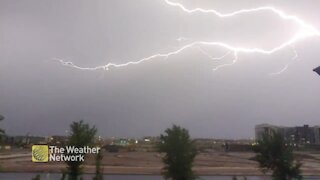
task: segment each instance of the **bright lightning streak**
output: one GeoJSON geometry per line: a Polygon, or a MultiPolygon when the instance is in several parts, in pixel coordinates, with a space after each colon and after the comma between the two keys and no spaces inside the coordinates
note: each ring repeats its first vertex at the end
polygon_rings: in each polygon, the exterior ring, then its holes
{"type": "Polygon", "coordinates": [[[308,34],[312,34],[320,36],[320,32],[312,26],[306,23],[302,20],[298,18],[295,16],[288,15],[282,11],[279,10],[273,7],[269,7],[269,6],[262,7],[250,9],[244,9],[240,10],[230,13],[221,13],[215,10],[209,9],[204,9],[200,8],[190,9],[187,8],[183,5],[179,3],[170,1],[171,0],[165,0],[166,3],[171,6],[177,7],[184,11],[185,12],[190,14],[195,13],[210,13],[215,15],[221,18],[233,17],[234,16],[247,13],[250,13],[262,11],[269,11],[273,12],[278,15],[283,19],[290,20],[292,20],[299,24],[302,27],[304,27],[304,30],[308,30],[309,31],[304,33],[308,34]]]}
{"type": "MultiPolygon", "coordinates": [[[[223,55],[219,57],[214,57],[200,47],[198,47],[199,51],[210,59],[213,60],[221,60],[228,56],[232,51],[229,51],[227,52],[223,55]]],[[[234,52],[234,58],[232,62],[233,63],[218,65],[217,67],[213,68],[213,71],[215,71],[223,67],[228,66],[235,64],[238,58],[236,52],[234,52]]]]}
{"type": "Polygon", "coordinates": [[[293,46],[292,48],[294,55],[291,60],[292,60],[291,62],[286,64],[280,71],[268,74],[271,76],[279,75],[286,71],[293,62],[294,61],[298,58],[298,54],[295,48],[293,46]]]}
{"type": "Polygon", "coordinates": [[[213,67],[213,71],[215,71],[221,68],[223,68],[227,66],[230,66],[236,63],[238,59],[238,55],[236,51],[234,51],[234,58],[232,62],[228,64],[223,64],[218,66],[214,68],[213,67]]]}
{"type": "MultiPolygon", "coordinates": [[[[226,66],[234,65],[237,62],[239,53],[258,53],[270,55],[308,37],[320,36],[320,32],[314,27],[295,16],[288,15],[282,11],[279,10],[273,7],[262,7],[250,9],[244,9],[230,13],[223,14],[215,10],[198,8],[192,9],[188,9],[183,5],[179,3],[168,0],[163,0],[167,5],[178,8],[184,12],[190,14],[197,13],[201,13],[212,14],[221,18],[226,18],[249,13],[256,13],[262,11],[270,11],[276,14],[284,20],[289,20],[293,21],[298,24],[301,28],[293,37],[280,45],[270,49],[264,49],[253,47],[255,48],[236,47],[226,43],[222,42],[195,41],[185,45],[178,49],[167,53],[158,53],[142,59],[119,64],[113,63],[109,63],[105,65],[93,67],[81,67],[76,65],[72,62],[57,58],[52,58],[65,66],[67,66],[81,70],[108,70],[111,68],[116,68],[125,67],[130,65],[134,65],[153,60],[158,58],[162,58],[166,59],[171,56],[176,55],[186,50],[194,47],[207,46],[215,46],[222,47],[232,52],[234,56],[234,60],[229,64],[224,64],[217,67],[213,69],[214,71],[226,66]]],[[[288,68],[288,64],[282,71],[275,74],[280,74],[288,68]]],[[[176,40],[180,41],[187,40],[184,38],[179,38],[176,40]]],[[[208,53],[201,52],[203,53],[208,56],[208,53]]],[[[223,57],[218,57],[218,59],[223,59],[223,57]]],[[[211,54],[209,57],[212,59],[211,54]]]]}
{"type": "Polygon", "coordinates": [[[268,74],[271,76],[279,75],[286,71],[288,69],[289,65],[290,64],[286,64],[283,68],[283,69],[280,70],[280,71],[268,74]]]}
{"type": "Polygon", "coordinates": [[[198,47],[199,51],[206,56],[212,60],[222,60],[223,59],[231,53],[231,51],[226,52],[225,54],[219,57],[214,57],[206,51],[200,47],[198,47]]]}

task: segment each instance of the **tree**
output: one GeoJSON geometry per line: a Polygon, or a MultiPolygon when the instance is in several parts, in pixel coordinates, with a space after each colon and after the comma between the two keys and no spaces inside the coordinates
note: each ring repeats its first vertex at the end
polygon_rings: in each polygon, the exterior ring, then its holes
{"type": "MultiPolygon", "coordinates": [[[[84,123],[82,120],[78,122],[73,122],[70,126],[71,133],[69,138],[68,145],[70,146],[74,146],[80,148],[91,145],[93,143],[97,130],[95,126],[91,127],[89,126],[91,125],[84,123]]],[[[81,174],[81,170],[82,170],[81,166],[83,162],[79,161],[67,161],[68,169],[68,176],[70,180],[77,180],[79,175],[81,174]]],[[[80,153],[76,154],[71,154],[74,155],[79,155],[80,153]]]]}
{"type": "Polygon", "coordinates": [[[284,137],[279,133],[274,131],[271,135],[269,134],[263,134],[262,138],[258,140],[257,144],[253,148],[256,153],[256,160],[258,161],[263,172],[270,170],[272,171],[272,176],[273,180],[289,180],[298,179],[298,180],[302,179],[300,167],[301,167],[301,163],[297,162],[294,157],[293,150],[291,146],[286,145],[284,137]]]}
{"type": "MultiPolygon", "coordinates": [[[[2,129],[0,129],[0,142],[4,142],[3,141],[5,135],[5,131],[2,129]]],[[[4,115],[3,117],[0,113],[0,121],[4,120],[4,115]]]]}
{"type": "Polygon", "coordinates": [[[163,175],[165,179],[178,180],[192,180],[197,179],[193,171],[192,172],[193,162],[195,157],[197,153],[194,142],[190,140],[189,134],[187,130],[176,125],[171,126],[173,127],[165,130],[165,134],[160,134],[160,139],[161,141],[158,146],[159,151],[165,153],[165,155],[162,159],[165,165],[163,169],[164,170],[163,175]]]}
{"type": "Polygon", "coordinates": [[[102,163],[103,156],[102,152],[103,153],[101,149],[98,154],[97,152],[96,159],[96,173],[94,178],[92,179],[95,180],[103,180],[103,167],[101,167],[102,163]]]}

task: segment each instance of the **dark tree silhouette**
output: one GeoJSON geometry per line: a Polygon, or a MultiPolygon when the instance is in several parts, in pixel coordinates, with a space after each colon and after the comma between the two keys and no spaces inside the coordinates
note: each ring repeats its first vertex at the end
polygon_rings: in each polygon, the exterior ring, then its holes
{"type": "Polygon", "coordinates": [[[98,154],[97,152],[96,159],[96,169],[95,178],[94,176],[93,180],[103,180],[103,169],[102,164],[103,156],[102,152],[103,153],[101,149],[98,154]]]}
{"type": "MultiPolygon", "coordinates": [[[[5,130],[1,129],[0,130],[0,143],[2,143],[5,135],[5,130]]],[[[3,117],[0,113],[0,121],[4,120],[4,115],[3,117]]]]}
{"type": "MultiPolygon", "coordinates": [[[[97,130],[95,126],[91,127],[90,126],[89,124],[85,124],[82,120],[78,122],[73,122],[70,126],[71,132],[68,143],[69,146],[74,146],[80,148],[90,145],[93,143],[97,130]]],[[[66,162],[68,166],[68,178],[71,180],[77,180],[79,175],[83,172],[81,166],[83,162],[79,161],[69,161],[67,162],[66,162]]],[[[74,154],[72,155],[76,155],[78,154],[74,154]]]]}
{"type": "Polygon", "coordinates": [[[163,169],[164,170],[163,175],[165,179],[178,180],[192,180],[197,179],[192,170],[193,164],[194,159],[197,153],[196,149],[193,142],[190,138],[188,131],[185,129],[175,125],[171,126],[173,127],[165,130],[165,134],[161,134],[160,139],[161,141],[158,146],[160,152],[164,152],[165,156],[163,157],[163,161],[165,165],[163,169]]]}
{"type": "Polygon", "coordinates": [[[301,163],[300,163],[295,160],[292,147],[286,145],[284,138],[281,134],[277,132],[273,132],[272,134],[263,134],[262,138],[258,140],[257,144],[253,148],[256,153],[256,160],[258,161],[263,172],[270,170],[272,171],[272,176],[273,180],[289,180],[298,179],[298,180],[302,179],[300,167],[301,167],[301,163]]]}

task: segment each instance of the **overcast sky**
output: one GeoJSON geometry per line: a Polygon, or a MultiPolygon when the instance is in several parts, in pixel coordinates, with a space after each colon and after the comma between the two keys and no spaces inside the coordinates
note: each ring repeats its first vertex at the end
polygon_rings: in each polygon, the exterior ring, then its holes
{"type": "MultiPolygon", "coordinates": [[[[162,0],[67,0],[30,0],[26,1],[12,0],[0,0],[0,111],[6,118],[1,124],[9,134],[22,135],[29,133],[33,135],[43,135],[64,134],[70,123],[82,119],[98,127],[99,134],[103,136],[142,137],[158,135],[174,123],[187,128],[193,137],[238,138],[253,138],[255,125],[261,123],[292,126],[307,124],[313,125],[320,124],[320,78],[311,70],[320,64],[320,38],[309,38],[293,44],[299,56],[294,62],[290,63],[294,54],[293,47],[288,47],[271,55],[239,53],[239,60],[235,65],[226,67],[214,72],[211,70],[218,65],[232,62],[232,54],[217,63],[201,53],[198,48],[192,48],[166,59],[160,58],[141,64],[103,71],[83,71],[60,65],[51,58],[61,58],[83,67],[92,67],[109,63],[123,63],[140,59],[158,53],[168,53],[194,40],[211,41],[222,41],[236,46],[247,47],[272,48],[291,38],[300,26],[291,21],[285,21],[273,13],[267,11],[247,14],[223,19],[213,15],[198,14],[190,15],[177,8],[169,6],[162,0]],[[288,69],[280,75],[270,77],[270,73],[278,72],[289,63],[288,69]],[[180,37],[188,37],[186,41],[176,41],[180,37]]],[[[303,19],[320,30],[320,1],[255,1],[177,0],[189,8],[211,8],[226,13],[241,9],[270,5],[303,19]]],[[[202,48],[212,56],[222,56],[227,50],[220,47],[207,47],[202,48]]]]}

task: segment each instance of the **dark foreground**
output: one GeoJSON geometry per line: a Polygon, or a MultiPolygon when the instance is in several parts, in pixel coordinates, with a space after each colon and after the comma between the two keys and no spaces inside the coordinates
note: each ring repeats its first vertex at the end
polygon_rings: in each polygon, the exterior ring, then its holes
{"type": "MultiPolygon", "coordinates": [[[[200,153],[196,158],[194,165],[194,169],[197,174],[203,176],[211,176],[218,177],[238,175],[239,176],[261,176],[263,175],[260,170],[257,163],[252,158],[254,157],[254,153],[246,152],[230,153],[222,152],[207,152],[205,153],[200,153]]],[[[138,175],[160,175],[163,165],[161,161],[162,155],[155,152],[125,152],[111,153],[105,152],[102,164],[103,164],[103,171],[105,174],[138,175]]],[[[31,155],[30,151],[21,151],[8,154],[0,154],[0,160],[1,172],[14,173],[24,173],[28,172],[32,173],[53,174],[59,174],[66,166],[64,162],[35,163],[31,162],[31,155]]],[[[304,176],[320,176],[320,152],[305,152],[297,155],[303,164],[302,168],[304,176]]],[[[95,164],[94,157],[88,157],[85,162],[84,169],[84,173],[95,173],[95,164]]]]}
{"type": "MultiPolygon", "coordinates": [[[[104,179],[109,180],[129,180],[127,179],[134,180],[162,180],[164,179],[160,176],[148,175],[106,175],[105,174],[104,179]]],[[[3,180],[26,180],[34,178],[37,174],[35,173],[0,173],[0,179],[3,180]]],[[[232,176],[201,176],[200,178],[203,180],[232,180],[232,176]]],[[[50,174],[46,173],[48,174],[40,174],[41,176],[41,180],[60,180],[61,176],[61,174],[50,174]]],[[[249,180],[270,180],[270,177],[264,176],[247,176],[245,177],[249,180]]],[[[320,179],[320,177],[314,176],[310,176],[303,178],[306,180],[313,180],[320,179]]],[[[91,175],[87,174],[82,176],[84,180],[92,180],[93,175],[91,175]]],[[[240,180],[244,179],[243,178],[243,176],[236,177],[240,180]]]]}

